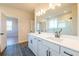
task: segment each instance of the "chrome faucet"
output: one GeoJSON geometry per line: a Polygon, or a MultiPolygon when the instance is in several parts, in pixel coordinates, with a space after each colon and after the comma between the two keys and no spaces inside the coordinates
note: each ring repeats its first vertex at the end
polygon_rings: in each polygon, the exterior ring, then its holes
{"type": "Polygon", "coordinates": [[[38,34],[41,34],[41,32],[42,31],[38,30],[38,34]]]}
{"type": "Polygon", "coordinates": [[[55,33],[55,37],[58,38],[60,38],[60,33],[62,32],[62,28],[61,27],[60,31],[56,31],[55,33]]]}

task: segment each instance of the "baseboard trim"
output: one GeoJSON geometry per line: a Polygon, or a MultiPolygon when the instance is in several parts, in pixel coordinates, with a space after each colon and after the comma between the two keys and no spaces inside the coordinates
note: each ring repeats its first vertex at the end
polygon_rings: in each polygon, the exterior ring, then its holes
{"type": "Polygon", "coordinates": [[[28,41],[23,41],[25,42],[19,42],[18,44],[28,43],[28,41]]]}
{"type": "Polygon", "coordinates": [[[19,43],[20,45],[24,45],[28,46],[28,42],[27,41],[25,42],[19,43]]]}
{"type": "Polygon", "coordinates": [[[3,56],[3,54],[5,51],[7,47],[5,47],[5,48],[1,53],[0,51],[0,56],[3,56]]]}

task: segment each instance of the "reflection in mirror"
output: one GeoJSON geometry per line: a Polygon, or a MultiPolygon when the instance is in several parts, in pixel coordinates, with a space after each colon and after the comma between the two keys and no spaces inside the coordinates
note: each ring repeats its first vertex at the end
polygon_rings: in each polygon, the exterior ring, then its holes
{"type": "Polygon", "coordinates": [[[43,21],[38,20],[37,22],[37,26],[36,26],[38,33],[39,31],[42,32],[46,32],[46,21],[42,20],[43,21]]]}
{"type": "Polygon", "coordinates": [[[61,28],[62,30],[62,34],[69,35],[75,35],[76,37],[77,33],[77,4],[72,4],[74,3],[70,4],[61,4],[60,8],[59,6],[58,8],[57,5],[55,9],[49,9],[45,11],[45,13],[39,16],[36,16],[36,31],[47,32],[54,33],[60,30],[61,28]]]}

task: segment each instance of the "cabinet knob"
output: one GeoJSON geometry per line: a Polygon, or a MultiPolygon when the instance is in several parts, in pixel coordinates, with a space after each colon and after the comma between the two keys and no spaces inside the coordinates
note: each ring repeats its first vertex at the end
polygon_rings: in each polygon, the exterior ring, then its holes
{"type": "Polygon", "coordinates": [[[32,41],[31,39],[31,43],[32,45],[32,41]]]}
{"type": "Polygon", "coordinates": [[[0,35],[4,35],[4,33],[0,33],[0,35]]]}

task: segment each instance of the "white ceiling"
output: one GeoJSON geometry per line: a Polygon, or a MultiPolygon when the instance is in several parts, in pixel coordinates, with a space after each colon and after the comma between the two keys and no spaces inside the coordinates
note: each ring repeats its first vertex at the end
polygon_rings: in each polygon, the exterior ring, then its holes
{"type": "MultiPolygon", "coordinates": [[[[0,4],[1,5],[3,5],[16,8],[26,11],[33,12],[35,10],[33,9],[40,8],[48,8],[48,3],[8,3],[4,4],[0,4]]],[[[63,4],[65,3],[63,3],[61,7],[62,7],[63,10],[63,8],[70,9],[70,6],[74,4],[69,3],[71,4],[67,3],[63,4]]],[[[59,7],[59,9],[60,9],[60,8],[59,7]]],[[[58,10],[58,9],[57,8],[57,10],[58,10]]],[[[56,10],[55,9],[55,11],[56,11],[56,10]]]]}
{"type": "Polygon", "coordinates": [[[0,5],[8,7],[12,7],[20,9],[24,11],[33,12],[34,10],[34,9],[42,7],[47,7],[47,3],[6,3],[4,4],[0,4],[0,5]]]}

